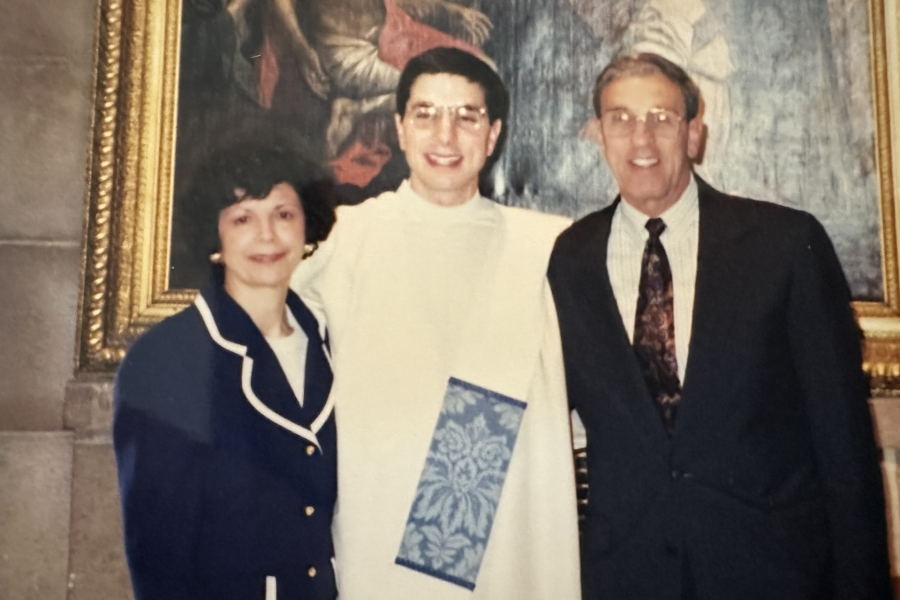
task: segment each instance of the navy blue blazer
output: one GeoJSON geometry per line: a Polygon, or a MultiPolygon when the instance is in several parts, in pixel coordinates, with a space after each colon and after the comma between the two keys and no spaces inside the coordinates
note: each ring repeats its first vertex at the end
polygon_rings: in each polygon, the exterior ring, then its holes
{"type": "Polygon", "coordinates": [[[158,324],[135,342],[121,364],[115,383],[113,436],[124,520],[125,544],[136,600],[264,600],[267,588],[276,590],[276,599],[332,600],[336,595],[330,527],[336,495],[336,432],[332,406],[328,400],[332,377],[327,351],[315,318],[292,291],[286,302],[309,340],[302,408],[270,347],[247,314],[226,293],[220,281],[210,281],[192,306],[158,324]]]}
{"type": "Polygon", "coordinates": [[[577,222],[559,237],[550,261],[549,276],[560,322],[569,398],[586,427],[589,494],[582,539],[582,573],[585,600],[674,600],[683,598],[744,600],[853,600],[890,598],[883,488],[861,363],[861,338],[853,317],[847,284],[826,232],[811,215],[777,205],[726,196],[699,180],[699,249],[690,349],[675,431],[669,439],[644,381],[615,300],[606,267],[608,237],[616,203],[577,222]]]}

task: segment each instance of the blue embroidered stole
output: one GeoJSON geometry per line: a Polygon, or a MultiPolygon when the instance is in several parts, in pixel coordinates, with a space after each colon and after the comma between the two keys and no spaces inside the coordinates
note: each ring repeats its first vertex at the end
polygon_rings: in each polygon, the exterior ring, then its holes
{"type": "Polygon", "coordinates": [[[469,589],[473,591],[500,500],[501,494],[525,408],[525,403],[464,381],[452,377],[447,387],[442,408],[409,516],[396,563],[469,589]]]}

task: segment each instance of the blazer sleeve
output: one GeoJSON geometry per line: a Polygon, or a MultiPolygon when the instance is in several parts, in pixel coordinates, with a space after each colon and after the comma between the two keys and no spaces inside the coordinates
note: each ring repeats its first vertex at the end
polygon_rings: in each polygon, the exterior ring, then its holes
{"type": "Polygon", "coordinates": [[[878,454],[868,402],[868,386],[862,369],[861,334],[854,319],[848,286],[833,247],[824,229],[812,216],[806,215],[803,243],[798,249],[793,269],[789,306],[789,331],[792,355],[802,388],[807,409],[818,469],[825,488],[832,552],[832,597],[846,600],[891,598],[887,546],[884,494],[878,454]]]}
{"type": "Polygon", "coordinates": [[[198,395],[173,367],[174,362],[139,345],[124,359],[116,379],[114,393],[113,441],[116,458],[125,537],[125,548],[136,600],[197,600],[203,597],[192,580],[191,565],[195,564],[194,545],[200,523],[204,478],[203,474],[209,451],[204,432],[196,423],[198,419],[188,413],[179,413],[179,407],[197,401],[198,395]]]}

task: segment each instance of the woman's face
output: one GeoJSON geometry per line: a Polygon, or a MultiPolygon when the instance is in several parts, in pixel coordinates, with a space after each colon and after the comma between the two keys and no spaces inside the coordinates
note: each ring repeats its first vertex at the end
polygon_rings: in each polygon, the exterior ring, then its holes
{"type": "Polygon", "coordinates": [[[282,288],[286,290],[292,272],[302,259],[305,241],[305,220],[299,197],[293,187],[285,182],[274,186],[270,194],[262,199],[244,199],[220,211],[218,227],[226,289],[232,294],[257,288],[282,288]]]}

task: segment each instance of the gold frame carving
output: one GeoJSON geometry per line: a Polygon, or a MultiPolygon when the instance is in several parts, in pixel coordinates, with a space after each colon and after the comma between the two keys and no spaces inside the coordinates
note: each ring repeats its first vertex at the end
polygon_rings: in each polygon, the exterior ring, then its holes
{"type": "Polygon", "coordinates": [[[96,72],[92,138],[85,208],[82,293],[80,299],[77,339],[76,374],[112,372],[131,341],[148,327],[189,304],[195,292],[188,290],[167,290],[168,247],[174,144],[178,43],[180,35],[180,0],[100,0],[95,60],[96,72]]]}
{"type": "Polygon", "coordinates": [[[865,337],[865,369],[870,375],[873,395],[900,395],[900,274],[898,262],[898,246],[897,224],[900,208],[896,201],[900,196],[900,147],[895,148],[893,140],[900,140],[900,19],[900,0],[870,0],[871,63],[876,137],[875,143],[880,199],[882,264],[884,291],[884,302],[855,302],[856,313],[865,337]]]}
{"type": "MultiPolygon", "coordinates": [[[[167,290],[168,243],[172,191],[178,44],[180,37],[180,0],[99,0],[99,20],[95,54],[96,72],[92,137],[85,204],[82,289],[78,318],[76,374],[113,372],[131,341],[147,327],[187,305],[193,297],[193,290],[167,290]]],[[[865,367],[872,377],[872,392],[877,395],[900,395],[900,273],[897,222],[900,215],[900,145],[895,153],[894,140],[900,140],[900,0],[869,0],[871,65],[876,136],[875,142],[881,210],[884,302],[858,302],[854,305],[865,336],[865,367]]]]}

